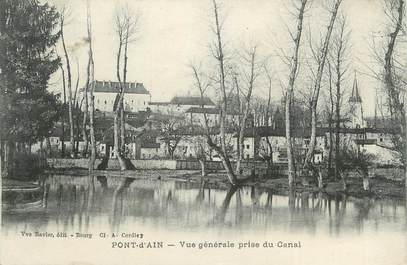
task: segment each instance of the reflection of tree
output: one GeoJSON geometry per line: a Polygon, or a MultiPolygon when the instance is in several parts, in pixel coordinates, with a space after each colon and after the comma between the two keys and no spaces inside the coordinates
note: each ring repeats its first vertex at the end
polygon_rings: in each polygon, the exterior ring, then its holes
{"type": "Polygon", "coordinates": [[[343,223],[345,215],[346,209],[346,204],[347,198],[345,194],[340,194],[342,195],[337,195],[335,199],[335,232],[338,236],[340,233],[340,229],[343,223]]]}
{"type": "Polygon", "coordinates": [[[116,189],[114,190],[112,202],[112,207],[111,220],[110,222],[112,231],[115,231],[119,229],[123,208],[123,191],[127,189],[135,179],[133,178],[124,178],[120,183],[116,189]]]}
{"type": "Polygon", "coordinates": [[[372,208],[374,204],[374,200],[370,198],[365,197],[365,198],[355,200],[354,205],[354,207],[357,213],[355,217],[355,221],[357,228],[359,232],[363,232],[363,228],[364,222],[367,218],[368,220],[369,213],[372,208]]]}
{"type": "Polygon", "coordinates": [[[107,177],[105,176],[97,176],[97,181],[100,183],[103,190],[103,191],[107,191],[108,186],[107,181],[107,177]]]}
{"type": "Polygon", "coordinates": [[[196,202],[198,206],[202,203],[205,197],[204,191],[205,191],[204,189],[207,182],[208,181],[202,178],[201,181],[197,197],[196,198],[196,202]]]}
{"type": "Polygon", "coordinates": [[[85,214],[85,231],[87,231],[89,227],[90,219],[90,214],[92,210],[94,203],[94,197],[95,191],[94,178],[93,176],[89,176],[88,179],[87,202],[85,214]]]}
{"type": "Polygon", "coordinates": [[[224,223],[225,221],[225,217],[230,204],[231,199],[235,193],[239,188],[234,185],[229,188],[229,189],[223,202],[221,207],[216,215],[214,219],[214,223],[224,223]]]}
{"type": "Polygon", "coordinates": [[[243,217],[243,205],[242,200],[241,191],[239,188],[236,192],[236,222],[235,220],[236,225],[242,223],[243,217]]]}
{"type": "Polygon", "coordinates": [[[271,210],[273,203],[273,194],[271,190],[268,190],[267,193],[267,198],[265,207],[267,208],[271,208],[269,209],[271,210]]]}
{"type": "Polygon", "coordinates": [[[251,198],[253,207],[259,207],[259,200],[261,193],[258,188],[257,188],[253,186],[251,188],[251,198]]]}
{"type": "Polygon", "coordinates": [[[50,185],[51,184],[47,183],[44,181],[42,185],[43,187],[43,207],[46,208],[47,208],[48,204],[48,199],[49,195],[50,185]]]}

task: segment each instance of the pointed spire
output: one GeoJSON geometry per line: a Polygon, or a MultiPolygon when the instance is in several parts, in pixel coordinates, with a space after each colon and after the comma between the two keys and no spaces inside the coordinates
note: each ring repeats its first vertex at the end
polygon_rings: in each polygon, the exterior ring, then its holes
{"type": "Polygon", "coordinates": [[[355,69],[354,80],[353,87],[351,96],[349,100],[349,102],[360,102],[360,103],[362,102],[359,92],[357,79],[356,75],[356,71],[355,69]]]}

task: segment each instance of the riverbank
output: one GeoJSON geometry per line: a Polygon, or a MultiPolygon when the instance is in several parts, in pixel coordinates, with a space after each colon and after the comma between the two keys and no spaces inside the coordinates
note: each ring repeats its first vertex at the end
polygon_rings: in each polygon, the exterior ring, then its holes
{"type": "MultiPolygon", "coordinates": [[[[327,182],[324,188],[320,189],[314,185],[304,186],[297,182],[295,188],[295,192],[311,192],[309,193],[322,192],[331,195],[343,194],[356,197],[395,198],[403,199],[406,195],[404,181],[390,179],[379,176],[374,177],[370,179],[370,191],[364,191],[363,188],[362,178],[353,176],[346,179],[347,190],[343,190],[343,186],[341,182],[327,182]]],[[[175,179],[200,183],[202,182],[201,172],[196,170],[138,170],[134,171],[104,170],[97,170],[93,172],[93,176],[120,177],[125,177],[139,179],[171,180],[175,179]]],[[[288,182],[286,177],[269,178],[264,176],[260,178],[252,178],[247,176],[240,180],[242,186],[254,186],[258,188],[271,190],[274,194],[289,194],[288,182]]],[[[206,188],[223,189],[227,189],[230,187],[225,173],[221,171],[211,172],[204,178],[206,188]]],[[[46,170],[46,174],[51,174],[75,176],[85,176],[89,175],[89,171],[82,169],[52,169],[46,170]]]]}

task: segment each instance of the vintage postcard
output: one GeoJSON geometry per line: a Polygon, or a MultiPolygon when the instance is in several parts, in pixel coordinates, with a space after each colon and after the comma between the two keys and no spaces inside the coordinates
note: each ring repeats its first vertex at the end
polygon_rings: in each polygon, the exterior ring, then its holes
{"type": "Polygon", "coordinates": [[[0,0],[0,119],[1,231],[0,265],[156,265],[320,264],[407,265],[407,70],[407,0],[27,0],[0,0]]]}

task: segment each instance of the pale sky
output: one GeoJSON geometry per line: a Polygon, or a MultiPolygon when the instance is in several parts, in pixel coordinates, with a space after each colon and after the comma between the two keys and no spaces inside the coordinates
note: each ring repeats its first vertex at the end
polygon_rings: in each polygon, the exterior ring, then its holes
{"type": "MultiPolygon", "coordinates": [[[[139,35],[138,41],[129,46],[128,81],[142,82],[150,92],[154,101],[166,101],[177,95],[196,94],[190,70],[187,65],[191,62],[211,61],[208,45],[214,39],[210,27],[213,20],[210,0],[134,0],[128,2],[129,6],[141,12],[139,35]]],[[[224,38],[229,51],[239,49],[245,43],[256,43],[260,46],[261,54],[269,57],[274,79],[272,94],[277,101],[282,95],[281,85],[287,82],[289,72],[279,56],[281,49],[288,55],[292,54],[287,27],[293,28],[296,22],[289,13],[292,9],[291,0],[231,0],[222,2],[222,14],[224,21],[224,38]]],[[[370,48],[374,36],[380,36],[385,29],[385,22],[381,0],[344,0],[342,10],[347,17],[351,36],[352,53],[350,58],[352,79],[348,85],[352,84],[354,70],[364,73],[368,72],[366,65],[370,66],[373,61],[370,48]]],[[[122,1],[108,0],[91,0],[94,47],[95,79],[116,81],[115,68],[116,64],[117,40],[113,26],[114,8],[122,1]]],[[[70,1],[54,0],[57,5],[63,3],[71,9],[71,19],[65,30],[66,43],[70,49],[74,77],[76,81],[76,59],[80,66],[80,87],[85,81],[87,55],[86,47],[79,45],[86,34],[86,0],[74,0],[70,1]]],[[[375,89],[380,84],[368,75],[358,74],[359,86],[366,114],[372,115],[374,111],[375,89]]],[[[313,38],[318,38],[318,26],[326,23],[326,11],[320,9],[321,0],[312,0],[313,4],[304,22],[306,28],[313,28],[313,38]]],[[[59,71],[52,79],[52,87],[61,82],[59,71]]],[[[308,46],[308,33],[304,33],[302,46],[308,46]]],[[[265,90],[260,83],[255,94],[261,95],[265,90]]],[[[303,64],[300,71],[307,71],[307,65],[303,64]]],[[[326,26],[321,29],[321,34],[325,34],[326,26]]],[[[308,56],[301,54],[302,60],[308,56]]]]}

